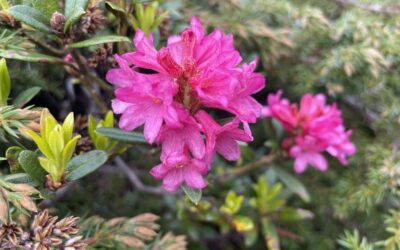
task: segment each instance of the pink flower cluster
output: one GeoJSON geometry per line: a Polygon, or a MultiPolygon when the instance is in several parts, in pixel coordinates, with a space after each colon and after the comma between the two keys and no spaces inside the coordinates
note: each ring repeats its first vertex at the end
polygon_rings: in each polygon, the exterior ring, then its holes
{"type": "Polygon", "coordinates": [[[350,141],[351,131],[345,131],[341,114],[334,103],[332,106],[326,104],[325,96],[321,94],[316,95],[306,94],[301,98],[300,107],[296,104],[290,104],[288,100],[281,98],[282,92],[280,91],[276,94],[270,94],[267,99],[268,107],[263,110],[263,116],[269,116],[274,118],[281,123],[285,131],[291,135],[283,141],[283,146],[295,160],[294,168],[297,173],[301,173],[305,171],[308,164],[321,171],[327,170],[328,166],[326,159],[322,154],[324,151],[328,152],[331,156],[335,157],[343,164],[347,164],[346,157],[355,153],[356,147],[350,141]]]}
{"type": "Polygon", "coordinates": [[[253,140],[247,123],[254,123],[261,114],[262,106],[250,96],[264,88],[265,80],[261,74],[253,72],[256,65],[254,61],[249,64],[239,64],[242,60],[238,51],[234,48],[232,35],[225,35],[219,28],[207,35],[198,19],[193,16],[189,27],[179,35],[170,36],[166,46],[158,50],[153,46],[153,36],[146,37],[142,31],[137,31],[134,40],[136,51],[115,57],[120,68],[110,70],[107,75],[107,80],[116,86],[116,98],[112,104],[114,112],[121,115],[119,125],[122,129],[130,131],[144,125],[144,136],[148,143],[156,142],[162,146],[161,163],[150,170],[156,179],[163,179],[163,187],[169,191],[175,191],[184,183],[191,188],[200,189],[206,186],[204,176],[210,169],[215,153],[219,153],[228,160],[238,160],[240,152],[237,141],[247,142],[253,140]],[[212,108],[226,111],[234,115],[233,120],[223,125],[218,124],[203,108],[212,108]]]}

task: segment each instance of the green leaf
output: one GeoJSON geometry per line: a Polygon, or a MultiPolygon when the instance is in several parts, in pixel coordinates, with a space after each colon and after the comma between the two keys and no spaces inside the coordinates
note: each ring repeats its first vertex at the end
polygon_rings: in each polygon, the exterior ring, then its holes
{"type": "Polygon", "coordinates": [[[229,191],[229,192],[225,200],[225,203],[221,206],[220,210],[225,213],[232,215],[238,212],[239,211],[244,200],[244,196],[238,195],[233,191],[229,191]]]}
{"type": "Polygon", "coordinates": [[[0,10],[7,10],[10,6],[10,5],[7,0],[0,0],[0,10]]]}
{"type": "Polygon", "coordinates": [[[38,10],[34,8],[28,6],[22,5],[15,5],[8,10],[10,14],[18,20],[38,30],[43,32],[50,33],[51,31],[50,27],[48,26],[49,22],[49,19],[46,19],[46,16],[38,10]]]}
{"type": "Polygon", "coordinates": [[[301,197],[305,202],[310,202],[311,198],[305,187],[301,182],[291,175],[285,171],[277,168],[273,168],[278,178],[294,193],[295,193],[301,197]]]}
{"type": "Polygon", "coordinates": [[[269,218],[265,217],[262,220],[261,218],[262,231],[268,247],[268,249],[275,250],[279,250],[280,248],[280,240],[275,226],[269,218]]]}
{"type": "Polygon", "coordinates": [[[27,89],[22,92],[14,99],[13,104],[14,106],[19,108],[24,106],[27,103],[35,96],[40,92],[41,88],[39,87],[33,87],[28,89],[27,89]]]}
{"type": "Polygon", "coordinates": [[[63,63],[61,59],[54,57],[38,53],[33,53],[21,50],[8,50],[0,49],[0,57],[4,57],[5,58],[31,62],[48,63],[61,64],[63,63]]]}
{"type": "Polygon", "coordinates": [[[24,173],[16,173],[18,174],[13,174],[7,175],[1,178],[4,180],[8,182],[19,184],[17,183],[25,183],[29,184],[33,186],[38,186],[39,184],[38,182],[33,179],[28,175],[24,173]]]}
{"type": "Polygon", "coordinates": [[[71,158],[75,150],[77,142],[80,137],[81,136],[77,135],[69,141],[68,141],[63,150],[62,155],[62,162],[66,164],[68,163],[68,162],[71,158]]]}
{"type": "Polygon", "coordinates": [[[73,130],[74,126],[74,114],[71,112],[65,119],[62,125],[63,136],[65,144],[66,143],[68,143],[68,142],[72,137],[73,130]]]}
{"type": "Polygon", "coordinates": [[[24,150],[20,147],[16,146],[11,146],[13,147],[8,148],[5,155],[6,155],[6,159],[8,160],[8,165],[9,163],[11,173],[14,173],[23,172],[19,163],[18,160],[19,154],[24,150]]]}
{"type": "Polygon", "coordinates": [[[37,154],[35,152],[28,150],[24,150],[19,154],[18,161],[19,163],[22,168],[29,176],[30,177],[40,183],[43,183],[45,180],[46,172],[44,171],[39,163],[37,154]]]}
{"type": "Polygon", "coordinates": [[[4,106],[7,105],[7,100],[9,96],[11,90],[11,86],[10,77],[7,67],[6,61],[3,57],[0,61],[0,106],[4,106]]]}
{"type": "Polygon", "coordinates": [[[65,3],[65,12],[66,22],[64,28],[64,32],[65,32],[78,21],[81,16],[85,13],[85,9],[89,1],[87,0],[66,0],[65,3]]]}
{"type": "Polygon", "coordinates": [[[106,8],[115,14],[119,13],[117,12],[126,13],[126,10],[125,10],[120,6],[119,5],[114,3],[110,1],[106,1],[105,4],[106,8]]]}
{"type": "Polygon", "coordinates": [[[72,48],[80,48],[87,47],[100,44],[115,42],[126,42],[130,43],[131,41],[130,39],[124,36],[108,35],[106,36],[99,36],[91,38],[87,40],[82,41],[75,43],[70,44],[69,47],[72,48]]]}
{"type": "Polygon", "coordinates": [[[117,128],[107,128],[101,127],[96,130],[96,133],[106,136],[110,138],[115,139],[121,141],[139,143],[146,143],[146,141],[144,137],[141,133],[133,132],[128,132],[121,130],[117,128]]]}
{"type": "Polygon", "coordinates": [[[47,143],[44,138],[41,137],[33,131],[29,130],[27,130],[26,133],[28,134],[38,147],[41,152],[47,157],[50,158],[54,158],[53,154],[47,143]]]}
{"type": "Polygon", "coordinates": [[[32,0],[32,6],[36,9],[40,11],[44,14],[45,14],[46,18],[50,19],[53,13],[59,10],[59,0],[32,0]]]}
{"type": "Polygon", "coordinates": [[[77,180],[81,178],[94,171],[101,166],[107,161],[108,157],[107,153],[103,151],[99,150],[94,150],[84,154],[74,157],[68,164],[66,169],[69,173],[66,178],[68,181],[72,181],[77,180]]]}
{"type": "Polygon", "coordinates": [[[185,185],[182,185],[182,188],[189,199],[193,204],[198,205],[200,200],[201,200],[202,194],[202,190],[200,189],[194,189],[190,188],[185,185]]]}
{"type": "Polygon", "coordinates": [[[233,219],[233,224],[238,232],[243,232],[252,230],[254,228],[254,224],[252,220],[249,217],[245,216],[235,216],[233,219]]]}

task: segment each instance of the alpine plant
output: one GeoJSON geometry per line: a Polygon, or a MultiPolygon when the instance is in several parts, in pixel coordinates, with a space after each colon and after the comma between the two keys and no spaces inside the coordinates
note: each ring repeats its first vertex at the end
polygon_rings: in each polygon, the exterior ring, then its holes
{"type": "Polygon", "coordinates": [[[282,147],[287,150],[290,156],[295,159],[294,166],[295,172],[300,173],[304,172],[309,165],[321,171],[327,170],[328,164],[322,153],[326,151],[328,153],[339,160],[341,164],[347,165],[347,157],[355,153],[356,149],[355,145],[349,139],[352,133],[351,129],[346,132],[340,112],[335,105],[327,105],[325,96],[321,94],[314,95],[306,94],[301,98],[300,105],[292,104],[286,99],[282,99],[282,92],[268,95],[267,102],[268,107],[263,110],[263,116],[272,117],[282,124],[283,128],[290,136],[283,140],[282,147]]]}
{"type": "Polygon", "coordinates": [[[150,173],[157,179],[163,180],[163,188],[174,193],[183,183],[194,189],[206,188],[204,177],[209,171],[216,152],[228,160],[237,160],[240,155],[238,141],[247,142],[253,140],[248,123],[254,123],[261,114],[262,107],[251,95],[264,88],[265,80],[261,74],[254,72],[256,61],[241,64],[242,58],[233,45],[233,38],[231,34],[225,35],[219,28],[207,35],[198,19],[193,16],[189,25],[180,35],[173,35],[168,38],[167,45],[158,50],[153,46],[153,35],[146,36],[144,32],[138,30],[134,36],[135,52],[114,56],[120,68],[112,69],[107,73],[107,80],[116,86],[115,96],[112,106],[114,112],[121,115],[119,123],[120,128],[130,131],[144,125],[144,137],[149,144],[156,143],[162,146],[161,163],[151,169],[150,173]],[[223,124],[216,122],[208,112],[217,109],[227,111],[233,116],[230,122],[223,124]]]}

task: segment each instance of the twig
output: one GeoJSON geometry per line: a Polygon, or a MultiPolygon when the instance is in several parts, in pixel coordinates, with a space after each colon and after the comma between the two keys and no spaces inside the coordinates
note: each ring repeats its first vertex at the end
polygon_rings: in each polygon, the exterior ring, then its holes
{"type": "Polygon", "coordinates": [[[303,239],[302,237],[294,233],[284,229],[277,227],[279,228],[276,228],[277,231],[279,235],[282,235],[280,236],[285,237],[293,240],[302,241],[303,239]]]}
{"type": "Polygon", "coordinates": [[[357,1],[353,0],[332,0],[335,2],[339,4],[346,5],[350,5],[376,14],[393,15],[400,14],[400,6],[385,6],[378,4],[369,4],[361,3],[357,1]]]}
{"type": "Polygon", "coordinates": [[[53,47],[35,38],[29,34],[23,31],[20,33],[28,38],[28,40],[29,40],[48,53],[48,54],[59,57],[64,55],[65,53],[65,51],[60,50],[53,47]]]}
{"type": "Polygon", "coordinates": [[[71,53],[74,59],[77,63],[79,67],[79,73],[80,71],[83,77],[82,82],[83,80],[83,86],[89,93],[92,97],[96,105],[100,108],[101,112],[102,113],[106,113],[108,109],[97,92],[95,88],[94,89],[90,81],[92,77],[92,76],[89,70],[86,65],[81,59],[81,54],[76,50],[72,50],[72,52],[71,53]]]}
{"type": "Polygon", "coordinates": [[[251,171],[264,166],[273,162],[282,157],[280,154],[271,154],[262,157],[258,160],[245,165],[240,167],[233,168],[232,170],[228,171],[221,175],[218,175],[214,178],[217,180],[221,180],[234,177],[243,174],[243,173],[251,171]]]}
{"type": "Polygon", "coordinates": [[[123,171],[126,175],[131,184],[139,191],[155,195],[164,195],[168,193],[162,189],[157,187],[145,186],[136,174],[127,164],[122,158],[118,156],[114,160],[119,169],[123,171]]]}

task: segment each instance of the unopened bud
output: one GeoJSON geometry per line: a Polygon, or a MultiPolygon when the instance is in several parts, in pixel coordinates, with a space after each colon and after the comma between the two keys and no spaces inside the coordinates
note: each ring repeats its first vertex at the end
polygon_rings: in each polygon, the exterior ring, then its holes
{"type": "Polygon", "coordinates": [[[58,12],[54,12],[50,20],[50,25],[53,31],[53,32],[58,33],[62,33],[64,28],[65,20],[65,16],[62,14],[58,12]]]}

